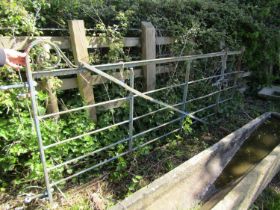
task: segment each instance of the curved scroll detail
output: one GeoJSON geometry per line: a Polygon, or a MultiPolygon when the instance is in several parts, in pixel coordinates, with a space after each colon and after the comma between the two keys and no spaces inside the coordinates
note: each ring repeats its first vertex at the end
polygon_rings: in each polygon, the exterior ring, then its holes
{"type": "Polygon", "coordinates": [[[36,46],[43,44],[47,44],[52,47],[55,51],[56,54],[58,58],[58,61],[56,63],[49,67],[44,67],[47,69],[51,69],[55,68],[59,66],[62,60],[70,67],[76,68],[77,66],[72,63],[66,56],[58,46],[52,42],[47,40],[41,39],[37,39],[33,41],[32,41],[28,46],[26,50],[27,55],[26,58],[26,63],[30,63],[30,56],[29,56],[31,49],[32,49],[36,46]]]}

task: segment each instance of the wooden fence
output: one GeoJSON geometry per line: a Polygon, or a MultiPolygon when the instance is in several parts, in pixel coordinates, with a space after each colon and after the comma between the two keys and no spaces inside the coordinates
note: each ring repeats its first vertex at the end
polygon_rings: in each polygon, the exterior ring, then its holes
{"type": "MultiPolygon", "coordinates": [[[[69,36],[50,36],[30,37],[26,36],[10,37],[4,36],[0,38],[0,48],[10,48],[18,50],[24,50],[31,41],[37,38],[48,40],[58,45],[62,49],[67,49],[73,52],[74,58],[76,64],[82,61],[88,62],[89,57],[88,53],[88,49],[105,48],[109,46],[110,40],[104,43],[102,39],[98,37],[92,37],[86,36],[86,30],[83,20],[72,20],[68,22],[69,36]]],[[[141,22],[141,37],[123,37],[123,43],[124,47],[134,47],[141,48],[142,54],[141,59],[152,59],[156,58],[156,45],[168,45],[173,43],[173,39],[169,37],[156,37],[156,32],[154,26],[148,22],[141,22]]],[[[83,73],[74,78],[66,78],[62,79],[62,84],[60,89],[63,90],[78,88],[85,103],[87,104],[91,104],[95,103],[93,90],[92,86],[106,82],[108,81],[100,76],[92,75],[89,73],[83,73]],[[84,79],[85,77],[87,81],[91,81],[88,84],[84,79]]],[[[155,89],[156,81],[156,74],[164,73],[172,71],[172,65],[158,67],[154,64],[150,64],[140,69],[135,69],[135,77],[144,77],[144,83],[146,91],[155,89]]],[[[51,80],[49,80],[39,85],[48,92],[49,96],[47,107],[48,113],[54,113],[59,111],[58,104],[55,92],[53,90],[51,80]]],[[[125,71],[122,75],[119,73],[112,73],[116,78],[123,79],[128,78],[128,72],[125,71]]],[[[88,113],[93,120],[96,120],[96,112],[95,108],[91,108],[88,113]]],[[[121,104],[110,105],[110,104],[103,109],[118,107],[121,104]]]]}
{"type": "MultiPolygon", "coordinates": [[[[51,36],[29,37],[25,36],[11,37],[0,37],[0,48],[12,48],[18,50],[24,50],[31,41],[37,38],[48,40],[58,45],[61,49],[73,51],[75,63],[77,64],[81,61],[88,62],[89,58],[88,49],[105,48],[109,46],[110,40],[104,43],[103,39],[96,37],[92,37],[86,36],[86,30],[83,20],[70,20],[68,23],[69,36],[51,36]]],[[[168,45],[173,43],[174,39],[170,37],[157,37],[155,28],[150,22],[141,22],[141,37],[123,37],[123,43],[124,47],[136,47],[141,49],[141,59],[156,59],[156,46],[161,45],[168,45]]],[[[81,95],[86,105],[95,103],[94,94],[92,86],[108,82],[107,80],[99,76],[88,73],[82,73],[72,78],[62,78],[62,84],[60,89],[63,90],[78,88],[81,95]]],[[[155,89],[156,83],[156,74],[171,72],[175,70],[173,65],[156,66],[155,64],[150,64],[141,68],[135,69],[135,77],[143,77],[145,89],[147,91],[155,89]]],[[[53,87],[52,80],[48,80],[45,82],[40,84],[40,87],[47,91],[49,96],[48,98],[47,111],[49,113],[55,113],[59,111],[56,94],[52,87],[53,87]]],[[[129,76],[128,71],[124,71],[122,74],[118,72],[112,73],[115,78],[122,79],[127,79],[129,76]]],[[[95,107],[89,108],[89,117],[95,121],[97,120],[95,107]]],[[[102,110],[119,107],[123,102],[108,104],[102,108],[102,110]]]]}

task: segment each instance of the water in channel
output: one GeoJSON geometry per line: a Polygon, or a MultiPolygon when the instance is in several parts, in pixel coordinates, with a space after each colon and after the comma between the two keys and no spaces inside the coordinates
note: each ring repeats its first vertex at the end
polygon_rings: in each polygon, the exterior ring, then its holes
{"type": "Polygon", "coordinates": [[[240,180],[251,170],[255,167],[254,166],[270,153],[280,142],[280,118],[272,117],[267,120],[255,130],[247,140],[243,144],[240,148],[235,155],[227,165],[221,174],[217,179],[214,184],[215,192],[210,199],[203,204],[201,209],[206,210],[210,209],[222,199],[233,187],[237,185],[240,180]]]}

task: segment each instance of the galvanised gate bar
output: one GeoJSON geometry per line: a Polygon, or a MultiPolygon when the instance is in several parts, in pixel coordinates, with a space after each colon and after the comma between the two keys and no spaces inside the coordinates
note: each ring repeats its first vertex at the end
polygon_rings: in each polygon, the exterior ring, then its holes
{"type": "Polygon", "coordinates": [[[219,95],[224,92],[238,88],[237,79],[242,77],[245,73],[237,69],[230,72],[226,72],[227,68],[227,62],[228,56],[242,55],[242,51],[228,51],[226,50],[219,52],[205,54],[184,56],[125,62],[108,64],[94,65],[90,65],[86,63],[82,63],[78,66],[73,65],[57,46],[49,42],[39,40],[32,42],[27,52],[36,45],[46,43],[52,46],[59,57],[63,59],[70,68],[57,69],[55,68],[42,71],[32,71],[29,61],[29,56],[27,56],[27,83],[0,87],[1,91],[11,88],[29,87],[32,106],[33,115],[44,173],[47,193],[51,205],[53,201],[52,194],[52,188],[66,181],[96,168],[138,149],[177,132],[181,130],[183,119],[188,117],[201,123],[207,123],[205,120],[216,113],[215,112],[201,118],[196,117],[195,115],[206,110],[217,107],[221,104],[233,99],[231,97],[221,100],[219,95]],[[37,84],[34,80],[48,76],[60,76],[77,74],[77,73],[88,71],[102,76],[126,89],[130,94],[126,97],[119,98],[58,112],[39,116],[38,111],[36,93],[35,89],[37,84]],[[89,131],[82,134],[65,139],[59,141],[48,145],[43,144],[40,126],[40,122],[45,119],[60,115],[68,114],[93,107],[101,106],[120,101],[129,101],[129,119],[104,127],[89,131]],[[79,141],[80,138],[108,130],[121,125],[128,125],[129,130],[127,138],[120,139],[114,143],[58,164],[50,166],[46,165],[45,151],[51,148],[74,141],[79,141]],[[160,64],[173,63],[176,62],[187,62],[185,74],[185,80],[180,84],[172,85],[141,93],[134,88],[134,67],[140,67],[149,64],[160,64]],[[54,170],[67,165],[73,163],[111,148],[126,141],[129,145],[128,150],[122,153],[91,166],[76,172],[69,176],[58,180],[51,180],[49,176],[50,172],[54,170]],[[170,109],[180,114],[178,118],[172,120],[138,133],[134,133],[133,125],[134,121],[168,109],[170,109]],[[192,61],[203,59],[214,58],[221,57],[221,67],[218,74],[195,80],[190,80],[190,75],[192,71],[191,67],[192,61]],[[153,93],[169,90],[175,88],[183,88],[182,102],[171,105],[148,96],[153,93]],[[188,100],[189,85],[205,82],[215,80],[215,85],[218,89],[210,93],[194,98],[188,100]],[[140,97],[162,106],[157,110],[149,112],[140,116],[134,116],[134,98],[140,97]],[[133,146],[133,139],[172,124],[177,125],[177,128],[147,141],[141,145],[133,146]],[[216,95],[216,102],[210,105],[191,112],[186,111],[186,104],[209,98],[216,95]],[[124,82],[117,79],[106,73],[107,70],[126,69],[130,70],[129,85],[124,82]],[[224,83],[229,80],[234,80],[233,85],[224,87],[224,83]]]}

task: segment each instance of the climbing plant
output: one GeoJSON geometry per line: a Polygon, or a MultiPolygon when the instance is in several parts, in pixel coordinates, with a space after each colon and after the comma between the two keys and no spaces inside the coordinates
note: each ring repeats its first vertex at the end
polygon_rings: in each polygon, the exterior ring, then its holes
{"type": "MultiPolygon", "coordinates": [[[[279,0],[259,1],[227,0],[223,1],[209,0],[182,0],[178,1],[142,0],[133,1],[127,0],[108,1],[104,0],[34,0],[24,0],[12,1],[2,0],[0,4],[0,34],[9,36],[24,35],[34,36],[51,33],[47,31],[43,32],[39,29],[44,27],[67,28],[67,19],[84,19],[87,28],[93,29],[92,35],[101,37],[103,42],[109,43],[109,49],[90,51],[90,62],[96,63],[126,61],[130,60],[132,55],[125,49],[122,43],[122,37],[139,33],[140,21],[151,21],[156,28],[158,35],[174,36],[175,42],[170,51],[174,55],[182,55],[194,53],[204,53],[220,50],[220,41],[223,40],[230,49],[246,48],[243,63],[243,67],[255,73],[254,84],[260,85],[273,83],[279,79],[279,48],[280,44],[279,31],[279,0]]],[[[30,103],[28,99],[18,100],[19,90],[15,89],[7,91],[0,91],[0,190],[6,190],[11,187],[19,188],[34,183],[40,184],[43,175],[39,157],[37,141],[30,113],[30,103]]],[[[57,141],[85,131],[108,125],[118,120],[127,119],[128,104],[124,104],[119,110],[100,111],[98,124],[88,121],[85,112],[63,116],[59,120],[51,119],[42,122],[42,133],[45,143],[52,143],[57,141]]],[[[46,152],[48,164],[59,163],[68,158],[77,156],[111,143],[127,135],[127,130],[122,127],[113,129],[95,136],[84,137],[79,141],[50,150],[46,152]]],[[[127,92],[112,84],[103,84],[96,87],[96,96],[100,101],[119,96],[127,96],[127,92]]],[[[63,100],[59,108],[68,108],[81,106],[82,102],[78,93],[74,91],[56,93],[63,100]]],[[[174,112],[168,110],[163,114],[145,119],[134,126],[138,129],[146,129],[142,125],[156,126],[165,120],[174,118],[174,112]]],[[[20,82],[23,75],[4,66],[0,72],[0,85],[10,84],[20,82]]],[[[123,176],[127,176],[126,169],[129,161],[123,158],[119,158],[116,165],[108,166],[113,172],[110,177],[114,180],[118,180],[123,176]]],[[[140,99],[136,99],[137,115],[159,108],[157,105],[152,104],[140,99]]],[[[122,153],[127,149],[126,145],[120,145],[97,157],[97,161],[122,153]]],[[[52,175],[54,179],[71,174],[78,166],[56,170],[52,175]]],[[[46,112],[45,104],[47,97],[45,92],[39,90],[38,94],[40,114],[46,112]]],[[[174,103],[181,99],[182,94],[179,90],[169,93],[167,103],[174,103]]],[[[191,122],[188,118],[183,124],[183,128],[187,133],[191,132],[191,122]]],[[[150,146],[141,149],[136,155],[145,154],[154,148],[150,146]]],[[[203,91],[212,87],[208,86],[194,88],[193,92],[203,91]]],[[[161,78],[159,86],[168,83],[168,78],[161,78]]],[[[136,79],[137,88],[141,89],[141,79],[136,79]]],[[[145,143],[145,137],[137,139],[138,144],[145,143]]],[[[158,98],[168,96],[159,94],[153,94],[158,98]]],[[[171,79],[184,78],[179,74],[171,79]]],[[[97,163],[92,160],[88,160],[88,164],[97,163]]],[[[155,133],[148,137],[156,137],[155,133]]],[[[178,71],[184,67],[178,66],[178,71]]],[[[202,68],[201,63],[197,68],[202,68]]],[[[139,181],[137,177],[135,184],[139,181]]],[[[207,102],[212,102],[213,98],[207,102]]]]}

